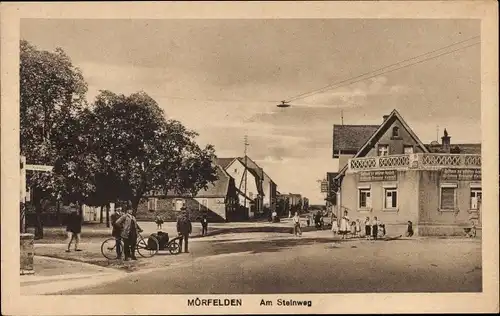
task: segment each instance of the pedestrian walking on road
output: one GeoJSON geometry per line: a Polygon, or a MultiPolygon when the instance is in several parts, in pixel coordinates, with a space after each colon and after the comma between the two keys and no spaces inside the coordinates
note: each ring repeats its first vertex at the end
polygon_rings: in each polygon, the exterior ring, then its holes
{"type": "Polygon", "coordinates": [[[342,239],[345,239],[349,233],[350,231],[350,220],[348,216],[348,212],[346,211],[344,211],[344,216],[341,218],[340,223],[340,234],[342,235],[342,239]]]}
{"type": "Polygon", "coordinates": [[[75,241],[75,251],[82,251],[78,247],[80,241],[82,224],[82,218],[80,214],[76,205],[72,204],[70,213],[67,220],[67,225],[66,229],[68,237],[68,244],[66,252],[70,252],[71,245],[74,239],[75,241]]]}
{"type": "Polygon", "coordinates": [[[126,213],[119,218],[116,223],[121,229],[121,237],[124,243],[124,251],[125,261],[131,260],[137,260],[135,253],[138,232],[142,232],[142,230],[137,223],[137,221],[133,213],[132,209],[128,209],[126,213]]]}
{"type": "Polygon", "coordinates": [[[295,212],[295,216],[293,217],[294,229],[294,235],[297,236],[297,235],[300,236],[302,235],[302,233],[300,225],[300,218],[298,212],[295,212]]]}
{"type": "Polygon", "coordinates": [[[201,220],[202,232],[202,236],[206,236],[208,231],[208,220],[206,215],[203,215],[202,219],[201,220]]]}
{"type": "Polygon", "coordinates": [[[192,226],[191,222],[189,218],[189,214],[187,209],[184,205],[181,209],[181,213],[177,219],[177,230],[178,234],[183,237],[179,240],[180,248],[181,253],[182,251],[182,246],[184,242],[185,248],[185,253],[189,253],[188,248],[188,244],[189,234],[191,234],[192,230],[192,226]]]}
{"type": "Polygon", "coordinates": [[[112,227],[112,236],[115,238],[116,242],[115,247],[118,259],[121,259],[122,255],[123,249],[121,249],[121,226],[117,224],[118,219],[123,215],[122,212],[121,208],[117,208],[113,213],[110,218],[112,227]]]}

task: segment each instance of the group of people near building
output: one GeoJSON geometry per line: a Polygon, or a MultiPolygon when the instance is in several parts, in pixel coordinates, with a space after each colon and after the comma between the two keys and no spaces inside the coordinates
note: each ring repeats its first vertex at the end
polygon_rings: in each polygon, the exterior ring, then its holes
{"type": "Polygon", "coordinates": [[[363,223],[360,219],[352,220],[348,215],[348,211],[344,211],[344,213],[340,220],[333,216],[332,221],[332,231],[334,235],[340,235],[342,239],[363,237],[369,240],[372,239],[376,240],[377,239],[386,236],[385,224],[375,216],[372,220],[370,217],[366,217],[363,223]]]}

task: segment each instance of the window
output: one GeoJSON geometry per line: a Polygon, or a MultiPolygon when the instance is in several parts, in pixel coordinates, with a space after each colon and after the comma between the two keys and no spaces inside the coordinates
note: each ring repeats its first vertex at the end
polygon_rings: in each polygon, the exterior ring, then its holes
{"type": "Polygon", "coordinates": [[[440,208],[443,210],[455,210],[456,204],[456,185],[442,185],[441,188],[440,204],[440,208]]]}
{"type": "Polygon", "coordinates": [[[392,136],[395,137],[399,137],[399,129],[398,127],[394,127],[392,131],[392,136]]]}
{"type": "Polygon", "coordinates": [[[477,210],[479,209],[479,205],[481,201],[482,197],[482,192],[481,188],[471,188],[470,203],[470,209],[473,210],[477,210]]]}
{"type": "Polygon", "coordinates": [[[180,211],[181,209],[184,205],[184,200],[182,199],[175,199],[174,204],[174,206],[176,211],[180,211]]]}
{"type": "Polygon", "coordinates": [[[359,199],[358,208],[362,209],[363,208],[371,208],[371,193],[369,188],[361,188],[363,189],[359,189],[359,199]]]}
{"type": "Polygon", "coordinates": [[[148,210],[156,211],[157,209],[157,200],[159,199],[155,198],[149,198],[147,202],[148,204],[147,203],[148,207],[148,210]]]}
{"type": "Polygon", "coordinates": [[[385,197],[384,208],[387,209],[393,209],[397,208],[397,188],[387,188],[383,190],[385,191],[385,197]]]}
{"type": "Polygon", "coordinates": [[[378,145],[378,156],[387,156],[388,154],[389,149],[389,145],[378,145]]]}
{"type": "Polygon", "coordinates": [[[410,154],[414,153],[414,149],[412,145],[405,145],[403,149],[404,149],[404,154],[410,154]]]}

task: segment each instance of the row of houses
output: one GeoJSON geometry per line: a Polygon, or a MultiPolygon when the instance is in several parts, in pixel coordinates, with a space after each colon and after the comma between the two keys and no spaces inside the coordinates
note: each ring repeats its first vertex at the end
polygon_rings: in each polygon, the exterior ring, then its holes
{"type": "Polygon", "coordinates": [[[421,141],[397,111],[393,110],[389,115],[384,115],[381,125],[333,125],[333,158],[339,161],[339,170],[327,173],[329,187],[328,202],[332,204],[335,214],[340,217],[347,211],[350,218],[360,219],[377,217],[385,223],[390,234],[404,234],[408,221],[412,221],[416,234],[421,235],[452,235],[463,234],[464,228],[474,226],[481,228],[481,144],[451,143],[451,137],[445,129],[440,143],[436,141],[426,144],[421,141]]]}
{"type": "Polygon", "coordinates": [[[244,157],[218,158],[214,161],[218,179],[193,197],[186,194],[177,194],[173,192],[151,192],[138,207],[137,218],[144,220],[152,220],[158,214],[166,220],[173,220],[184,205],[190,210],[190,215],[194,220],[205,214],[212,221],[233,221],[249,219],[262,216],[276,209],[277,193],[277,185],[265,171],[254,161],[249,156],[244,157]]]}

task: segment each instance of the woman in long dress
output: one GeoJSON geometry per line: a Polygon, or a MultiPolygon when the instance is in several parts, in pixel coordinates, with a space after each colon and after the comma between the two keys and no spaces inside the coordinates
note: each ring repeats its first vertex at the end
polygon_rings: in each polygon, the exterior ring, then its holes
{"type": "Polygon", "coordinates": [[[348,216],[348,212],[346,211],[344,211],[344,216],[341,218],[340,223],[340,234],[342,235],[342,239],[345,239],[350,230],[350,220],[348,216]]]}

